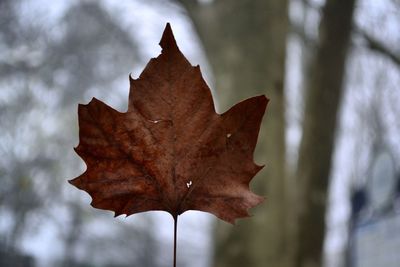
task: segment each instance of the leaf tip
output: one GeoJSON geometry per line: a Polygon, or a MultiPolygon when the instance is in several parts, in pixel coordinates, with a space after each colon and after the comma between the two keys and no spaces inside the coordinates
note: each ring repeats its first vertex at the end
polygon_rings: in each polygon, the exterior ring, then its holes
{"type": "Polygon", "coordinates": [[[165,28],[161,39],[159,43],[163,50],[166,49],[178,49],[175,38],[173,34],[172,29],[170,25],[170,23],[167,23],[165,28]]]}
{"type": "Polygon", "coordinates": [[[265,196],[256,196],[258,197],[257,202],[256,206],[257,205],[258,205],[264,202],[266,198],[265,196]]]}
{"type": "Polygon", "coordinates": [[[90,107],[90,105],[91,105],[97,102],[100,102],[100,100],[96,99],[98,98],[93,97],[92,98],[87,104],[83,104],[79,103],[78,106],[78,115],[79,113],[82,109],[84,109],[90,107]]]}
{"type": "Polygon", "coordinates": [[[261,95],[259,96],[260,102],[261,103],[266,106],[269,102],[271,100],[264,95],[261,95]]]}
{"type": "Polygon", "coordinates": [[[263,164],[261,165],[255,164],[256,172],[257,173],[263,169],[266,165],[267,164],[263,164]]]}
{"type": "Polygon", "coordinates": [[[73,178],[75,179],[68,180],[68,183],[78,188],[80,188],[80,184],[81,184],[78,178],[73,178]]]}
{"type": "Polygon", "coordinates": [[[92,104],[96,104],[100,102],[102,102],[95,97],[92,97],[92,98],[88,104],[88,105],[92,104]]]}

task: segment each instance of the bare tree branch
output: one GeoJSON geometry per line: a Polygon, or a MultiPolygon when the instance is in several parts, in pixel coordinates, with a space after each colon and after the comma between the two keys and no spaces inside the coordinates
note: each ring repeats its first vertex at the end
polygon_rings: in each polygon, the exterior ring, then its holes
{"type": "Polygon", "coordinates": [[[367,43],[368,48],[381,54],[389,59],[399,67],[400,67],[400,55],[396,53],[389,48],[382,42],[378,40],[365,31],[365,30],[355,26],[354,29],[355,33],[359,34],[367,43]]]}
{"type": "MultiPolygon", "coordinates": [[[[362,37],[366,42],[368,48],[374,51],[379,53],[383,56],[389,59],[399,67],[400,67],[400,54],[396,53],[385,45],[385,44],[369,34],[367,31],[355,25],[353,27],[354,32],[362,37]]],[[[311,45],[313,42],[313,40],[310,40],[305,34],[300,31],[298,27],[292,26],[292,31],[297,34],[306,41],[310,41],[311,45]]],[[[318,10],[320,8],[316,4],[306,0],[301,1],[309,8],[318,10]]],[[[393,4],[400,6],[400,0],[392,0],[393,4]]]]}

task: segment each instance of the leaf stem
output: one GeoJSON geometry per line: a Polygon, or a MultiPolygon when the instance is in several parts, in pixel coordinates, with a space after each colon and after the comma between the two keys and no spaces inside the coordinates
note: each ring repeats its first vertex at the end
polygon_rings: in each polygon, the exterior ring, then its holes
{"type": "Polygon", "coordinates": [[[174,218],[174,250],[173,263],[173,267],[176,267],[176,262],[177,246],[177,229],[178,219],[178,215],[175,215],[174,218]]]}

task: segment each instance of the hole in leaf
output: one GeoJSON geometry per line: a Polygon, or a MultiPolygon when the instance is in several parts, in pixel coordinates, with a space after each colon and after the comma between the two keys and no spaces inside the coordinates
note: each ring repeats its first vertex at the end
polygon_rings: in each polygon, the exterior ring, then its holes
{"type": "Polygon", "coordinates": [[[190,188],[192,184],[192,183],[191,179],[190,181],[186,183],[187,188],[190,188]]]}
{"type": "Polygon", "coordinates": [[[228,138],[230,138],[232,134],[230,133],[229,133],[225,136],[228,138]]]}

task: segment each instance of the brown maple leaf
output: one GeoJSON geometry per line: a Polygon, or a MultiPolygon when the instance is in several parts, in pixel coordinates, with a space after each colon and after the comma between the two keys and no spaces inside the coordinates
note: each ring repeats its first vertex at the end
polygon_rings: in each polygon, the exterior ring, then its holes
{"type": "Polygon", "coordinates": [[[253,163],[253,156],[261,121],[268,101],[265,96],[258,96],[242,101],[221,115],[216,113],[210,91],[202,77],[199,67],[193,67],[179,50],[169,24],[167,25],[160,42],[162,53],[156,58],[152,58],[137,80],[130,78],[130,90],[128,111],[121,113],[94,98],[86,105],[78,105],[80,142],[75,151],[86,163],[87,169],[82,175],[70,181],[75,186],[88,192],[92,198],[92,207],[114,211],[116,216],[123,214],[129,215],[152,210],[168,211],[174,218],[188,210],[197,210],[209,212],[228,222],[233,223],[235,219],[249,216],[248,209],[260,203],[264,199],[249,191],[249,182],[262,167],[253,163]]]}

